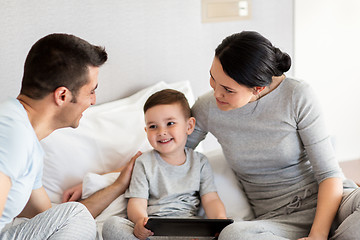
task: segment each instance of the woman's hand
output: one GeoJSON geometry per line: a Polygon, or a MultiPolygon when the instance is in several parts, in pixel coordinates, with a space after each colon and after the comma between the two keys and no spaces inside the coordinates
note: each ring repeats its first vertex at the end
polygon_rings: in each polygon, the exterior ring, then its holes
{"type": "Polygon", "coordinates": [[[139,219],[136,223],[134,229],[134,234],[138,239],[142,240],[146,240],[148,237],[153,235],[154,233],[144,227],[146,224],[148,220],[147,216],[146,218],[139,219]]]}
{"type": "Polygon", "coordinates": [[[79,184],[71,188],[64,191],[62,198],[62,203],[66,202],[75,201],[79,201],[81,199],[82,195],[82,183],[79,184]]]}
{"type": "Polygon", "coordinates": [[[308,236],[310,237],[306,237],[298,239],[299,240],[326,240],[329,238],[325,237],[320,236],[316,237],[308,236]]]}

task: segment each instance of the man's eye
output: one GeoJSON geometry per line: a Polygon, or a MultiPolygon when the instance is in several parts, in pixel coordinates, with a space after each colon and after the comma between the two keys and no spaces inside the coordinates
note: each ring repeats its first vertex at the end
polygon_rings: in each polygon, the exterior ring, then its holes
{"type": "Polygon", "coordinates": [[[175,124],[175,122],[168,122],[167,125],[170,126],[175,124]]]}

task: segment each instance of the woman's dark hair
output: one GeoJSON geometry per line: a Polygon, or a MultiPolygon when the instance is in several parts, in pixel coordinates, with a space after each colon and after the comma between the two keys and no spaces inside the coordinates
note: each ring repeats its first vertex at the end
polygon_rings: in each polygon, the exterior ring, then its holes
{"type": "Polygon", "coordinates": [[[145,114],[148,109],[149,109],[158,105],[165,105],[178,103],[181,105],[184,116],[186,119],[191,117],[191,110],[188,102],[184,94],[176,90],[172,89],[164,89],[153,94],[149,97],[144,105],[143,110],[145,114]]]}
{"type": "Polygon", "coordinates": [[[107,60],[107,54],[104,48],[92,45],[86,41],[73,35],[63,34],[51,34],[42,38],[35,43],[30,50],[27,56],[24,67],[24,73],[22,81],[22,85],[20,93],[34,99],[41,99],[50,93],[54,91],[59,87],[63,86],[69,89],[75,98],[79,89],[84,85],[88,83],[88,66],[99,67],[107,60]]]}
{"type": "Polygon", "coordinates": [[[266,86],[270,85],[273,76],[280,76],[285,72],[289,70],[291,66],[291,59],[288,54],[273,46],[271,42],[257,32],[249,31],[242,31],[244,32],[234,34],[225,38],[215,51],[215,55],[219,60],[225,73],[239,84],[249,87],[266,86]]]}

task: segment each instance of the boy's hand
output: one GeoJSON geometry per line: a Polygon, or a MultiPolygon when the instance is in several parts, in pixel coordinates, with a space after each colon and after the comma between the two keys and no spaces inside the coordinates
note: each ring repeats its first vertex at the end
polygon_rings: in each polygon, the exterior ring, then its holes
{"type": "Polygon", "coordinates": [[[148,237],[153,235],[154,233],[144,227],[146,224],[148,220],[147,216],[146,218],[143,218],[137,221],[134,228],[134,234],[138,239],[142,240],[146,240],[148,237]]]}

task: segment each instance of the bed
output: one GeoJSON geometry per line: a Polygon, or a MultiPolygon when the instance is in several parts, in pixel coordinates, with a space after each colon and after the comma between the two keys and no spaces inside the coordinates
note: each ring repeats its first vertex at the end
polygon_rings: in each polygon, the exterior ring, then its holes
{"type": "MultiPolygon", "coordinates": [[[[43,183],[53,205],[60,204],[63,191],[83,181],[83,197],[88,196],[112,183],[117,177],[119,173],[103,174],[125,164],[138,150],[146,151],[151,149],[145,134],[142,107],[148,96],[157,91],[166,88],[171,88],[184,92],[191,106],[194,102],[194,97],[189,81],[170,83],[160,82],[155,85],[140,90],[129,97],[91,107],[85,111],[77,129],[66,128],[57,130],[41,142],[45,152],[43,183]]],[[[225,161],[221,149],[214,149],[203,153],[208,157],[213,168],[216,186],[219,194],[225,205],[228,217],[237,220],[247,220],[253,218],[253,214],[244,194],[232,171],[225,161]]],[[[101,235],[102,223],[111,215],[126,216],[126,201],[124,197],[120,196],[96,218],[97,226],[97,239],[102,239],[101,235]]],[[[201,208],[199,215],[204,217],[204,212],[201,208]]],[[[201,144],[196,150],[201,151],[201,144]]]]}

